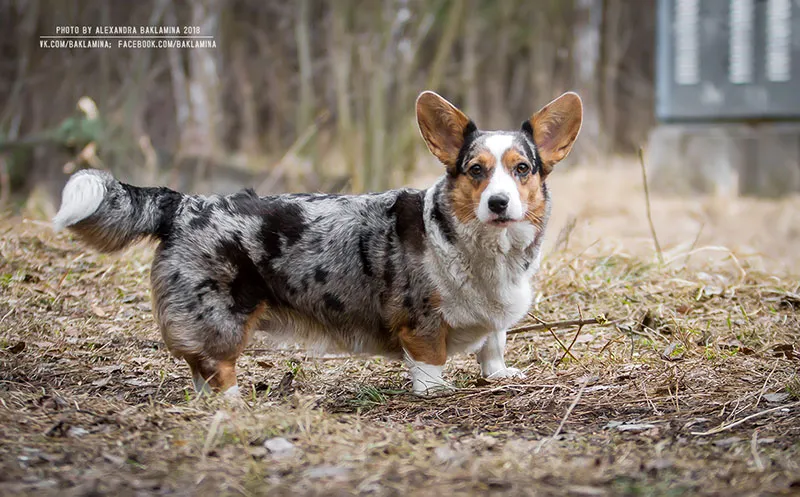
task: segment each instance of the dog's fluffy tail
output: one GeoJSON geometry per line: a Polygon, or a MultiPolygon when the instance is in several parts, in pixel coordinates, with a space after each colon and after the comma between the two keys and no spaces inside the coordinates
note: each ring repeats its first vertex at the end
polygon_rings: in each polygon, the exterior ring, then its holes
{"type": "Polygon", "coordinates": [[[83,240],[96,249],[106,252],[119,250],[144,237],[165,238],[172,229],[173,219],[184,195],[166,188],[136,187],[119,182],[108,172],[89,169],[79,171],[72,176],[64,187],[61,206],[53,221],[54,229],[58,231],[66,227],[74,232],[83,240]]]}

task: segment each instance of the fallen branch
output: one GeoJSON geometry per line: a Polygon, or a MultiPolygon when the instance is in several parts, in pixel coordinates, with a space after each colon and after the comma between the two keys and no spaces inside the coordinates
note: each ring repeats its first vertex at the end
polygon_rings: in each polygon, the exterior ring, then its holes
{"type": "MultiPolygon", "coordinates": [[[[579,361],[564,344],[558,337],[554,332],[552,327],[546,326],[545,329],[549,332],[559,345],[565,352],[565,357],[567,354],[571,358],[585,370],[589,372],[588,368],[579,361]]],[[[529,311],[528,316],[540,322],[540,324],[544,325],[548,324],[530,312],[529,311]]],[[[581,324],[578,329],[579,333],[582,328],[581,324]]],[[[563,356],[561,360],[563,362],[563,356]]]]}
{"type": "Polygon", "coordinates": [[[742,419],[729,424],[720,426],[711,430],[704,432],[691,432],[692,435],[701,436],[706,436],[722,432],[744,423],[754,418],[780,410],[800,406],[800,401],[792,403],[772,408],[753,414],[742,419]]]}
{"type": "Polygon", "coordinates": [[[596,318],[589,318],[585,319],[581,319],[549,322],[540,321],[540,323],[521,326],[512,329],[507,332],[508,335],[534,331],[551,330],[575,326],[581,326],[597,324],[604,325],[608,323],[608,321],[604,319],[603,320],[596,318]]]}
{"type": "MultiPolygon", "coordinates": [[[[567,355],[572,356],[571,350],[582,330],[584,325],[582,324],[578,326],[578,327],[574,336],[573,337],[572,341],[565,351],[561,358],[558,360],[557,364],[563,362],[567,355]]],[[[583,320],[583,315],[580,306],[578,306],[578,310],[580,319],[583,320]]]]}

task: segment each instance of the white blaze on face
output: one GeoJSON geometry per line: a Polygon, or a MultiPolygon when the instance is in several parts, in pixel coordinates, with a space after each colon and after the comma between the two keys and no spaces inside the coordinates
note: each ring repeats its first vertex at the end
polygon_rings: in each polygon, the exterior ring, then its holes
{"type": "Polygon", "coordinates": [[[489,183],[482,193],[477,212],[478,219],[482,222],[489,222],[499,217],[489,209],[488,202],[493,195],[504,194],[509,198],[505,216],[512,220],[522,220],[524,213],[524,209],[516,182],[506,169],[502,161],[502,157],[506,150],[512,147],[514,136],[507,134],[495,134],[487,137],[484,143],[495,159],[495,165],[489,183]]]}

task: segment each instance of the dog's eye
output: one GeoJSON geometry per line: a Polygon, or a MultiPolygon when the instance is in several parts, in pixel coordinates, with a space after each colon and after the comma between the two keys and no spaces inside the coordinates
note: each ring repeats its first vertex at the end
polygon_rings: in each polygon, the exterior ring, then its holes
{"type": "Polygon", "coordinates": [[[468,170],[470,175],[474,177],[478,177],[482,175],[483,170],[482,166],[478,164],[473,164],[468,170]]]}
{"type": "Polygon", "coordinates": [[[520,163],[515,167],[515,171],[518,175],[523,176],[527,175],[530,171],[531,169],[529,165],[525,163],[520,163]]]}

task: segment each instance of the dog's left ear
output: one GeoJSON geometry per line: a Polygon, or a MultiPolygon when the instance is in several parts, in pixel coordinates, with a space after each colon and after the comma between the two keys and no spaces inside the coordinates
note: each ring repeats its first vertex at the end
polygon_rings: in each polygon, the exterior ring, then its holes
{"type": "Polygon", "coordinates": [[[450,171],[455,168],[458,156],[468,134],[476,129],[474,123],[461,111],[441,96],[431,91],[425,91],[418,96],[416,103],[417,120],[421,134],[428,148],[450,171]]]}
{"type": "Polygon", "coordinates": [[[579,133],[582,123],[583,108],[581,99],[576,93],[567,92],[543,107],[527,121],[523,123],[522,130],[532,136],[543,167],[543,175],[548,175],[552,170],[554,165],[565,158],[569,153],[579,133]]]}

